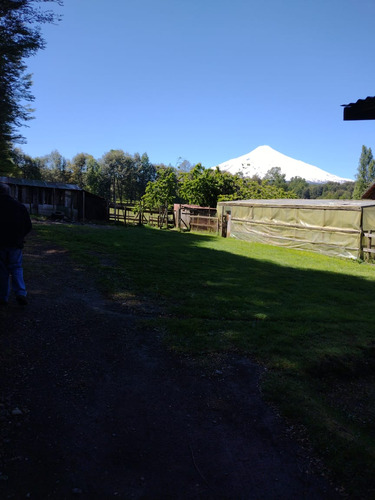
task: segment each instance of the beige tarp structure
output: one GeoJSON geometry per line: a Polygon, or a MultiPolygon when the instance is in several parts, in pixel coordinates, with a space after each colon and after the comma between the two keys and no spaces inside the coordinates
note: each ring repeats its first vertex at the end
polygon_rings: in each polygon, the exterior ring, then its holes
{"type": "Polygon", "coordinates": [[[373,230],[375,240],[375,200],[295,200],[291,199],[261,200],[248,200],[221,202],[218,205],[218,216],[227,221],[227,235],[238,239],[318,252],[329,255],[353,258],[361,258],[364,252],[371,253],[371,234],[373,230]]]}

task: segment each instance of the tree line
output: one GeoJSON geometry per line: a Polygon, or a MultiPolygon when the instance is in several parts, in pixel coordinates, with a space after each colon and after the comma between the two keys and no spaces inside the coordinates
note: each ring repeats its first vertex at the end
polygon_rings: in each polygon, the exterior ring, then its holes
{"type": "Polygon", "coordinates": [[[139,204],[148,209],[170,206],[174,203],[182,203],[215,207],[218,201],[242,199],[302,198],[309,199],[351,199],[358,183],[351,182],[341,183],[311,184],[301,177],[294,177],[288,182],[279,167],[270,168],[263,180],[257,176],[246,178],[240,173],[235,175],[215,169],[207,169],[199,163],[193,166],[187,160],[183,161],[176,167],[163,164],[153,164],[146,153],[132,155],[121,150],[111,150],[98,159],[87,153],[79,153],[70,160],[66,159],[56,150],[45,156],[34,158],[24,153],[21,149],[15,148],[12,157],[12,175],[21,178],[73,184],[114,202],[139,204]]]}
{"type": "Polygon", "coordinates": [[[199,163],[193,167],[186,159],[176,167],[163,164],[153,164],[146,153],[132,155],[121,150],[111,150],[98,159],[87,153],[79,153],[70,160],[66,159],[56,150],[45,156],[33,158],[18,148],[12,148],[12,159],[5,169],[0,161],[0,175],[4,175],[55,182],[71,183],[112,201],[125,201],[142,203],[147,208],[170,205],[176,202],[214,207],[218,201],[253,198],[257,199],[286,198],[313,199],[360,199],[364,193],[375,181],[375,160],[370,147],[362,146],[355,182],[311,184],[301,177],[294,177],[288,182],[278,166],[271,168],[263,179],[256,176],[247,179],[240,173],[235,175],[215,169],[207,169],[199,163]]]}

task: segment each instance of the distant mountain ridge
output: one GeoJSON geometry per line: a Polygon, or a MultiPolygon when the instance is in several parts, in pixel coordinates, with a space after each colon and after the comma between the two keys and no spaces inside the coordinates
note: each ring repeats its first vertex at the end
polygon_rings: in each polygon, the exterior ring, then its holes
{"type": "Polygon", "coordinates": [[[266,145],[258,147],[249,153],[233,159],[224,162],[218,165],[221,171],[226,171],[233,174],[241,172],[246,177],[250,177],[257,175],[262,179],[270,169],[274,167],[279,167],[282,174],[285,174],[287,181],[296,176],[303,178],[308,182],[320,184],[330,182],[334,182],[343,183],[348,181],[353,182],[353,180],[340,177],[314,166],[299,160],[294,159],[283,154],[266,145]]]}

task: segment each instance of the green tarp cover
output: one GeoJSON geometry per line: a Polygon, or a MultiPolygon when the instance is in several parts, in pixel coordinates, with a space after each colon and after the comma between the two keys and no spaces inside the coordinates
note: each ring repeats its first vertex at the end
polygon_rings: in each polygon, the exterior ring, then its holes
{"type": "Polygon", "coordinates": [[[229,228],[230,236],[238,239],[318,252],[325,254],[350,258],[360,258],[364,241],[363,231],[375,230],[375,201],[371,200],[245,200],[232,202],[222,202],[218,204],[218,212],[219,216],[230,214],[230,221],[229,228]]]}

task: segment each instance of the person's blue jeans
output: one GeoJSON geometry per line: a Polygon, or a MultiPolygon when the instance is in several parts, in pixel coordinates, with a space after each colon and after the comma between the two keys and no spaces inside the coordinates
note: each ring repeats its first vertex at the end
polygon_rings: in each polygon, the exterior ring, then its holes
{"type": "Polygon", "coordinates": [[[4,248],[6,249],[0,249],[0,300],[7,302],[10,294],[10,278],[11,276],[12,289],[15,293],[16,296],[26,296],[27,294],[23,276],[22,257],[22,249],[4,248]]]}

